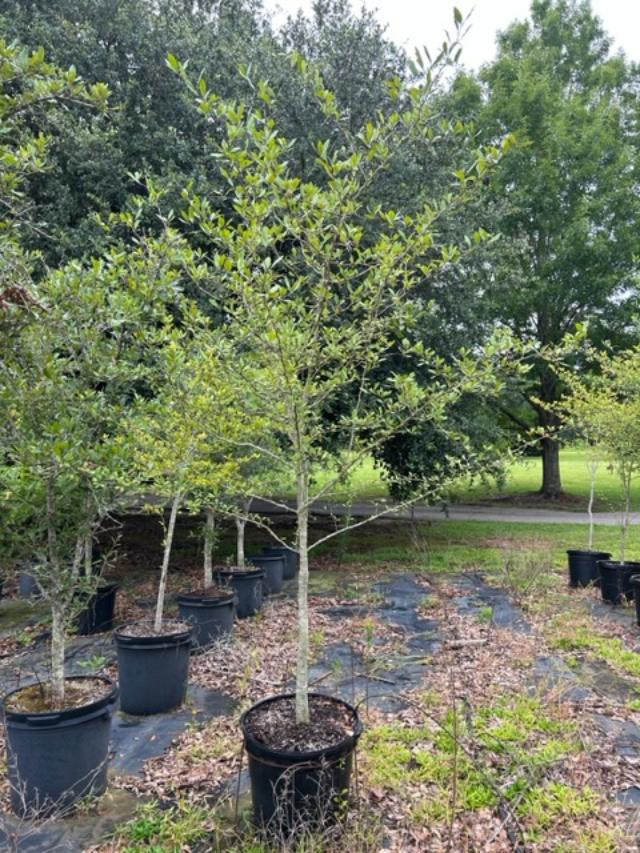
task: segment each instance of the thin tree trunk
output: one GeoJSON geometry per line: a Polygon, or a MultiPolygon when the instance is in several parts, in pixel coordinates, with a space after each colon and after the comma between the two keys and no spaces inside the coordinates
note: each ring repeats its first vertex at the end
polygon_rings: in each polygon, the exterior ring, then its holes
{"type": "Polygon", "coordinates": [[[154,629],[159,632],[162,625],[166,587],[168,572],[171,549],[174,535],[177,516],[182,496],[179,492],[175,496],[171,507],[169,523],[165,537],[163,559],[155,614],[154,629]]]}
{"type": "Polygon", "coordinates": [[[590,489],[588,507],[589,526],[588,535],[588,550],[592,550],[593,546],[594,532],[594,520],[593,511],[595,496],[595,489],[597,468],[597,464],[592,464],[589,466],[590,480],[590,489]]]}
{"type": "Polygon", "coordinates": [[[205,589],[213,584],[213,553],[215,538],[215,516],[212,509],[206,508],[206,515],[204,541],[204,583],[205,589]]]}
{"type": "Polygon", "coordinates": [[[626,551],[626,543],[628,528],[630,520],[631,488],[631,473],[623,472],[622,477],[624,496],[624,501],[622,517],[621,532],[620,557],[620,562],[622,565],[625,561],[626,551]]]}
{"type": "Polygon", "coordinates": [[[51,655],[51,683],[52,697],[56,706],[62,707],[65,695],[64,667],[65,649],[65,615],[64,608],[67,603],[63,596],[68,591],[61,588],[64,580],[61,576],[61,569],[58,557],[57,540],[55,525],[55,510],[54,477],[55,465],[54,461],[52,472],[47,479],[46,505],[47,519],[48,568],[49,582],[47,591],[49,600],[51,604],[52,624],[51,655]]]}
{"type": "Polygon", "coordinates": [[[308,481],[305,473],[298,474],[297,497],[297,533],[299,557],[298,596],[298,642],[296,684],[296,722],[301,723],[309,723],[308,678],[309,636],[308,593],[309,570],[308,555],[308,481]]]}
{"type": "Polygon", "coordinates": [[[64,667],[65,657],[65,630],[64,607],[59,601],[52,601],[51,660],[51,683],[52,697],[55,708],[62,708],[65,696],[64,667]]]}
{"type": "Polygon", "coordinates": [[[93,571],[92,559],[93,557],[93,538],[91,530],[90,528],[85,535],[84,548],[84,571],[87,578],[91,578],[93,571]]]}
{"type": "Polygon", "coordinates": [[[240,518],[236,516],[235,520],[237,529],[237,552],[236,559],[237,567],[241,568],[245,568],[245,529],[246,523],[245,519],[240,518]]]}

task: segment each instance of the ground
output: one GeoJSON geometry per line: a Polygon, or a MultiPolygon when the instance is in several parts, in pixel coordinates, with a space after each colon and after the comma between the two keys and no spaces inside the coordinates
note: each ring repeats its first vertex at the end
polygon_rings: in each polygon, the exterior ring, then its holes
{"type": "MultiPolygon", "coordinates": [[[[581,530],[562,525],[437,524],[418,526],[400,522],[378,523],[323,548],[312,560],[311,585],[313,688],[357,702],[366,727],[358,751],[352,806],[342,836],[303,842],[303,851],[577,851],[637,851],[640,834],[640,633],[631,607],[613,608],[600,602],[597,590],[569,591],[563,549],[581,544],[573,539],[581,530]]],[[[283,595],[269,601],[259,617],[237,623],[233,639],[191,659],[191,695],[179,713],[139,720],[116,715],[109,794],[65,820],[42,827],[12,824],[6,817],[0,827],[23,835],[23,850],[89,850],[95,853],[164,853],[223,850],[259,853],[268,849],[253,835],[248,820],[247,780],[237,727],[239,712],[257,699],[289,688],[293,674],[296,614],[293,581],[283,595]]],[[[148,613],[156,578],[162,530],[156,520],[139,518],[125,522],[122,557],[111,571],[121,584],[119,619],[148,613]]],[[[41,610],[10,600],[0,606],[2,690],[43,666],[47,651],[41,610]]],[[[200,571],[199,542],[194,524],[185,518],[181,526],[171,577],[172,592],[195,583],[200,571]]],[[[113,671],[113,648],[108,637],[74,639],[70,644],[69,671],[113,671]]],[[[253,530],[250,548],[267,539],[253,530]]],[[[229,553],[233,543],[225,538],[218,552],[229,553]]]]}

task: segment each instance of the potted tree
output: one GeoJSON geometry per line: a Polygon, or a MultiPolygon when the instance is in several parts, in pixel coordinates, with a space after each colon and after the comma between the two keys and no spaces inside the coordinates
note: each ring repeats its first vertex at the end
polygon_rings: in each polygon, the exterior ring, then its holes
{"type": "Polygon", "coordinates": [[[3,699],[7,735],[9,774],[14,808],[19,811],[43,813],[66,807],[88,793],[100,794],[105,789],[111,715],[118,691],[109,678],[65,676],[66,633],[97,588],[99,575],[83,569],[93,529],[116,504],[121,494],[135,488],[130,448],[122,429],[124,411],[135,386],[146,379],[154,353],[147,330],[168,319],[167,301],[175,311],[175,276],[155,245],[151,264],[148,245],[132,248],[126,256],[118,246],[99,260],[72,264],[40,282],[33,290],[38,302],[15,328],[15,308],[3,318],[14,331],[11,345],[0,360],[0,443],[4,463],[0,469],[2,542],[19,558],[31,558],[31,571],[51,612],[51,673],[48,680],[22,687],[3,699]]]}
{"type": "MultiPolygon", "coordinates": [[[[151,510],[163,512],[165,501],[170,506],[166,525],[154,618],[121,626],[114,634],[117,648],[122,711],[137,715],[160,713],[179,706],[186,696],[190,648],[192,644],[193,620],[188,618],[178,619],[165,617],[165,601],[171,554],[179,511],[183,508],[198,509],[204,493],[208,505],[212,494],[233,481],[238,465],[234,457],[222,458],[212,441],[213,426],[232,437],[236,422],[230,407],[230,395],[220,381],[211,352],[206,346],[206,325],[204,319],[192,311],[180,330],[174,328],[159,331],[161,369],[154,397],[137,399],[127,422],[128,439],[135,448],[139,477],[149,485],[160,506],[150,506],[151,510]]],[[[205,602],[210,593],[204,589],[200,600],[205,602]]]]}
{"type": "Polygon", "coordinates": [[[245,556],[245,525],[250,521],[259,526],[265,527],[265,520],[250,511],[253,501],[257,499],[288,511],[288,507],[272,496],[286,486],[288,473],[280,463],[275,442],[267,433],[259,434],[254,433],[251,437],[251,443],[256,444],[263,450],[260,454],[254,453],[242,463],[240,471],[241,475],[242,490],[231,497],[227,513],[233,517],[237,529],[235,565],[219,569],[218,576],[224,581],[233,585],[238,597],[238,618],[255,615],[261,608],[264,595],[277,594],[282,588],[287,560],[283,553],[265,553],[245,556]],[[268,454],[264,452],[267,448],[271,448],[268,454]]]}
{"type": "Polygon", "coordinates": [[[582,425],[619,478],[621,492],[619,561],[611,561],[606,557],[598,561],[602,596],[605,601],[615,604],[632,597],[631,575],[640,571],[640,563],[629,561],[625,552],[630,521],[632,484],[640,469],[640,350],[636,348],[613,356],[603,352],[595,356],[598,372],[581,380],[574,378],[570,385],[570,393],[566,406],[575,421],[582,425]]]}
{"type": "MultiPolygon", "coordinates": [[[[203,113],[224,130],[219,152],[230,187],[229,218],[213,209],[206,198],[191,196],[183,218],[198,225],[210,241],[218,297],[227,319],[217,338],[220,368],[229,384],[252,388],[237,403],[249,418],[264,418],[280,441],[275,449],[253,441],[253,449],[289,471],[296,485],[294,546],[299,555],[298,600],[298,648],[295,692],[266,698],[243,713],[241,724],[248,756],[255,816],[258,824],[270,826],[282,816],[286,827],[315,824],[333,811],[337,800],[348,787],[352,756],[363,727],[356,709],[339,698],[310,693],[308,678],[309,628],[308,591],[310,550],[361,521],[348,523],[311,543],[308,518],[314,501],[326,496],[387,438],[425,420],[443,424],[448,407],[467,391],[495,392],[499,347],[488,345],[483,364],[463,352],[455,365],[445,365],[422,345],[410,341],[421,313],[413,296],[418,282],[460,257],[460,249],[436,244],[435,223],[444,210],[463,202],[500,151],[480,152],[471,168],[459,172],[457,190],[408,216],[367,201],[366,189],[406,138],[430,146],[432,137],[432,77],[406,92],[398,80],[392,86],[396,112],[371,122],[357,134],[316,143],[317,165],[325,180],[317,183],[301,180],[292,169],[294,142],[282,138],[270,113],[276,96],[265,82],[255,86],[259,107],[221,101],[202,84],[193,88],[203,113]],[[410,370],[384,378],[378,368],[398,351],[424,365],[432,381],[422,384],[410,370]],[[330,463],[337,474],[319,483],[312,474],[330,463]]],[[[311,66],[300,56],[292,58],[305,86],[316,95],[327,120],[340,127],[341,117],[334,97],[311,66]]],[[[187,77],[177,58],[168,58],[171,66],[187,77]]],[[[480,231],[468,244],[484,241],[480,231]]],[[[387,505],[372,517],[389,512],[387,505]]]]}
{"type": "MultiPolygon", "coordinates": [[[[103,472],[109,472],[109,453],[97,444],[91,425],[81,423],[86,415],[91,423],[92,410],[84,398],[88,388],[85,376],[75,374],[80,363],[66,349],[65,333],[73,327],[56,302],[59,289],[68,296],[67,276],[35,286],[30,277],[29,260],[19,244],[20,229],[28,217],[23,180],[45,168],[48,142],[41,131],[44,112],[55,111],[63,100],[71,100],[93,106],[104,105],[109,91],[103,84],[87,89],[73,68],[65,71],[46,62],[43,49],[29,53],[19,45],[2,42],[0,46],[0,117],[4,131],[0,151],[0,249],[3,259],[0,287],[0,482],[2,543],[18,560],[37,556],[39,589],[50,606],[52,622],[50,679],[42,684],[24,686],[3,697],[3,713],[6,730],[8,775],[13,809],[23,815],[45,814],[72,806],[84,793],[104,791],[111,710],[117,694],[113,683],[105,678],[64,679],[64,631],[72,606],[72,593],[78,570],[77,553],[85,519],[81,510],[87,499],[83,478],[75,468],[90,463],[103,472]],[[85,447],[71,446],[80,438],[89,440],[85,447]]],[[[97,506],[101,492],[98,487],[93,495],[97,506]]]]}

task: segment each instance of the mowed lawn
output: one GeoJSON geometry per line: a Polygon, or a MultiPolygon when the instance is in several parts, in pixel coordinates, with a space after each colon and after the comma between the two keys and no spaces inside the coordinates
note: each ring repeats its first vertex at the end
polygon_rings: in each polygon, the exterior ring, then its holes
{"type": "MultiPolygon", "coordinates": [[[[476,482],[472,484],[461,482],[451,490],[450,497],[454,503],[476,502],[488,499],[514,498],[514,502],[526,503],[526,497],[531,496],[539,490],[542,479],[542,463],[540,458],[526,458],[516,462],[509,468],[505,484],[476,482]]],[[[348,484],[336,487],[324,499],[339,501],[375,500],[387,497],[388,491],[380,469],[370,460],[366,460],[356,467],[348,484]]],[[[567,510],[586,508],[590,486],[589,474],[585,461],[585,450],[580,447],[568,447],[561,450],[561,473],[563,488],[570,500],[566,505],[567,510]]],[[[605,460],[598,467],[596,483],[596,509],[601,511],[618,510],[620,506],[620,488],[618,479],[605,460]]],[[[634,481],[632,488],[632,503],[634,511],[640,511],[640,477],[634,481]]],[[[333,474],[329,471],[318,473],[317,484],[325,484],[333,474]]],[[[294,489],[287,489],[287,496],[293,497],[294,489]]]]}
{"type": "MultiPolygon", "coordinates": [[[[483,497],[511,496],[531,494],[539,490],[542,480],[542,462],[540,458],[529,458],[520,460],[512,465],[508,473],[506,483],[500,488],[496,485],[488,489],[486,485],[476,483],[473,487],[461,488],[456,491],[456,497],[459,502],[469,499],[477,500],[483,497]]],[[[580,499],[580,504],[585,506],[589,496],[590,482],[589,473],[585,461],[585,450],[580,447],[569,447],[561,449],[561,474],[563,489],[568,496],[580,499]]],[[[618,510],[621,502],[621,492],[618,477],[606,461],[601,461],[598,466],[596,481],[596,510],[618,510]]],[[[632,486],[632,503],[635,510],[640,510],[640,478],[636,478],[632,486]]]]}

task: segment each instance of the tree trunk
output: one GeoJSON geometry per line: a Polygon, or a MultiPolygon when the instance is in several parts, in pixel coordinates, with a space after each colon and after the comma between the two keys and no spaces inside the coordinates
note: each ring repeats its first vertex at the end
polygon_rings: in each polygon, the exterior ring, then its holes
{"type": "Polygon", "coordinates": [[[213,584],[213,553],[215,538],[215,516],[212,509],[206,508],[206,517],[204,537],[204,583],[205,589],[213,584]]]}
{"type": "Polygon", "coordinates": [[[555,439],[551,438],[542,438],[542,462],[543,474],[542,485],[540,491],[544,497],[552,499],[560,497],[562,493],[559,452],[560,448],[559,442],[555,439]]]}
{"type": "Polygon", "coordinates": [[[236,562],[238,568],[245,568],[245,532],[246,520],[236,516],[235,519],[237,530],[237,551],[236,562]]]}
{"type": "Polygon", "coordinates": [[[557,378],[548,367],[543,366],[540,377],[540,385],[539,402],[534,405],[537,413],[539,425],[543,431],[543,436],[541,440],[543,476],[540,492],[544,497],[552,499],[560,497],[562,493],[559,452],[560,448],[557,434],[561,421],[552,407],[558,400],[561,394],[561,390],[557,378]]]}
{"type": "Polygon", "coordinates": [[[174,498],[171,509],[169,522],[164,542],[164,551],[156,607],[154,625],[155,630],[159,632],[162,625],[166,587],[171,549],[175,530],[177,515],[181,501],[181,494],[177,494],[174,498]]]}
{"type": "Polygon", "coordinates": [[[296,722],[301,723],[309,723],[308,678],[309,636],[308,593],[309,566],[308,561],[308,481],[305,473],[298,475],[297,502],[297,534],[299,557],[298,596],[298,643],[296,681],[296,722]]]}
{"type": "Polygon", "coordinates": [[[59,601],[53,601],[52,606],[51,656],[51,683],[52,697],[55,708],[63,708],[65,693],[64,672],[65,650],[65,630],[64,607],[59,601]]]}

